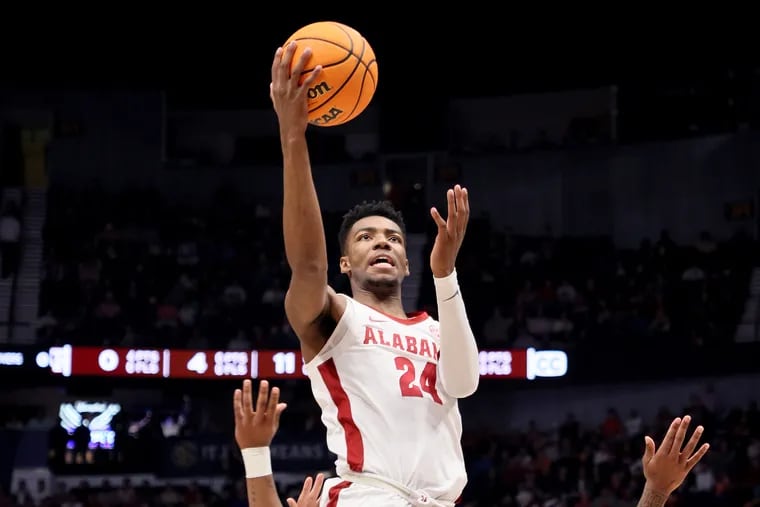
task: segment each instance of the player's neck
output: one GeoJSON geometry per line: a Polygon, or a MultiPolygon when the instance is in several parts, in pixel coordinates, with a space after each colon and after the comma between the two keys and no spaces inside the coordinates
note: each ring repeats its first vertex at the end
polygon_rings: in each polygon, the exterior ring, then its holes
{"type": "Polygon", "coordinates": [[[363,289],[359,287],[352,287],[353,298],[360,303],[375,309],[387,315],[400,319],[406,319],[407,315],[404,309],[400,289],[390,294],[380,294],[363,289]]]}

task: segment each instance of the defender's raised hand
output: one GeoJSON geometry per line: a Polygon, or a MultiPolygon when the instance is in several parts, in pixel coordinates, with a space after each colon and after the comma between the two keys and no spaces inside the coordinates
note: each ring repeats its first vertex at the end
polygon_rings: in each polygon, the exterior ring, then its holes
{"type": "Polygon", "coordinates": [[[456,258],[465,235],[470,213],[468,194],[467,189],[457,185],[452,189],[447,190],[447,197],[448,207],[447,216],[445,220],[434,206],[430,212],[432,217],[438,227],[438,233],[431,253],[430,264],[434,277],[441,278],[448,276],[454,271],[456,258]]]}
{"type": "Polygon", "coordinates": [[[286,133],[291,129],[302,132],[306,130],[308,123],[307,92],[309,88],[319,76],[322,69],[318,65],[300,84],[301,76],[312,54],[311,48],[307,48],[303,50],[293,66],[294,57],[298,43],[293,41],[284,48],[278,48],[275,54],[271,69],[272,79],[270,86],[270,97],[279,120],[281,133],[286,133]]]}
{"type": "Polygon", "coordinates": [[[281,414],[287,406],[285,403],[279,403],[279,389],[275,387],[270,390],[268,382],[264,380],[260,381],[258,396],[255,409],[252,404],[252,384],[250,380],[244,380],[242,390],[236,389],[234,393],[233,402],[235,421],[235,438],[240,449],[263,447],[268,447],[277,431],[281,414]]]}
{"type": "MultiPolygon", "coordinates": [[[[642,461],[644,474],[646,481],[644,496],[651,495],[655,496],[659,495],[665,498],[678,488],[691,470],[703,457],[709,449],[709,444],[706,443],[696,449],[703,432],[703,426],[697,427],[683,449],[682,448],[691,418],[688,414],[683,419],[677,418],[672,422],[659,448],[655,449],[655,443],[649,436],[645,437],[645,451],[642,461]]],[[[654,503],[650,505],[658,505],[654,503]]]]}
{"type": "Polygon", "coordinates": [[[324,474],[317,474],[315,481],[310,477],[306,478],[301,492],[297,501],[291,498],[286,499],[289,507],[318,507],[320,498],[320,494],[324,480],[324,474]]]}

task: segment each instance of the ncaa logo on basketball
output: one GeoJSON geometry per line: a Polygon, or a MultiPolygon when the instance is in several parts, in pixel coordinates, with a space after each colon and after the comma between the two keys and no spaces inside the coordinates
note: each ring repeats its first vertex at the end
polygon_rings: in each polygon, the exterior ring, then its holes
{"type": "Polygon", "coordinates": [[[332,107],[325,113],[318,117],[313,119],[311,123],[315,125],[323,126],[328,124],[333,121],[343,114],[342,110],[336,107],[332,107]]]}

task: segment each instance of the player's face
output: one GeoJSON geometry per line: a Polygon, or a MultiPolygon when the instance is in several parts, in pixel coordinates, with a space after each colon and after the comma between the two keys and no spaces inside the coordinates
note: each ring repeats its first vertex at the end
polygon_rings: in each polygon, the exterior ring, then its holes
{"type": "Polygon", "coordinates": [[[404,278],[409,275],[409,266],[405,246],[405,239],[396,223],[387,218],[378,216],[364,217],[354,224],[346,240],[346,254],[340,260],[341,272],[349,275],[352,280],[357,283],[369,282],[369,285],[389,287],[399,285],[404,278]]]}

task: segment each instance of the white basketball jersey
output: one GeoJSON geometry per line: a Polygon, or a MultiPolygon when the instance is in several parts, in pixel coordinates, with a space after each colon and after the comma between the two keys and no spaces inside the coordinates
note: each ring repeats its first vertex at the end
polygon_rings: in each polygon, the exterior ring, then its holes
{"type": "Polygon", "coordinates": [[[360,473],[392,480],[412,490],[423,491],[434,498],[453,502],[459,497],[467,481],[461,444],[461,418],[457,401],[443,390],[438,374],[439,323],[423,312],[404,320],[396,319],[345,296],[347,300],[346,309],[335,330],[319,354],[307,364],[305,370],[310,379],[313,393],[322,410],[322,420],[326,427],[328,448],[337,455],[336,470],[339,475],[347,472],[360,473]]]}

